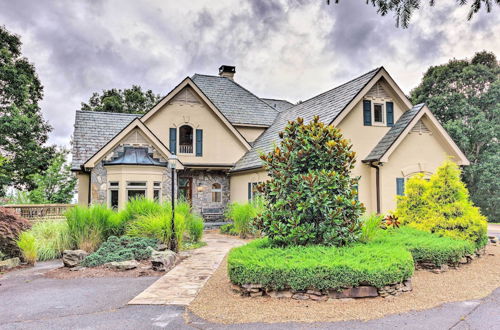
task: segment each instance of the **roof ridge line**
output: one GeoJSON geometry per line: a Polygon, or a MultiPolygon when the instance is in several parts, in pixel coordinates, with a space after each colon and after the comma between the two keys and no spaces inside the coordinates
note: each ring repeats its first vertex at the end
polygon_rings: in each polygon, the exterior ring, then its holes
{"type": "Polygon", "coordinates": [[[76,110],[75,112],[89,113],[106,114],[116,115],[131,116],[141,116],[144,114],[139,113],[135,114],[129,113],[111,112],[107,111],[97,111],[87,110],[83,110],[79,109],[81,110],[76,110]]]}
{"type": "Polygon", "coordinates": [[[348,81],[323,92],[301,102],[296,104],[288,109],[287,109],[281,112],[286,112],[296,107],[297,106],[316,98],[325,94],[329,92],[333,91],[350,83],[354,81],[375,71],[377,71],[377,72],[383,68],[382,66],[371,70],[348,81]]]}

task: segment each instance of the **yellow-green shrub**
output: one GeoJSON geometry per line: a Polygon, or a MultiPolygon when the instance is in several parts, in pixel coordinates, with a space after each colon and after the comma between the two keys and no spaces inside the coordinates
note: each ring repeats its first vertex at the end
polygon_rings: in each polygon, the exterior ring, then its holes
{"type": "Polygon", "coordinates": [[[404,196],[398,196],[398,203],[395,213],[403,224],[407,224],[411,227],[427,231],[451,238],[467,240],[473,242],[478,248],[484,246],[487,241],[487,223],[485,218],[470,200],[468,191],[460,177],[461,171],[454,162],[446,160],[431,177],[429,181],[424,180],[422,176],[415,176],[406,183],[404,196]]]}

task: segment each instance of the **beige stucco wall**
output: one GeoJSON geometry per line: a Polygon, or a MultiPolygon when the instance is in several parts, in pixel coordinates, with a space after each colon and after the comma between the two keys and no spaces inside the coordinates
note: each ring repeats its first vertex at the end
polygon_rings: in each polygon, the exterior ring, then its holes
{"type": "MultiPolygon", "coordinates": [[[[434,173],[437,167],[439,167],[447,157],[452,157],[454,153],[446,142],[434,133],[424,133],[410,132],[389,157],[389,161],[382,166],[380,171],[381,189],[381,211],[385,212],[392,210],[396,207],[396,178],[401,177],[409,177],[416,173],[421,172],[429,174],[434,173]]],[[[422,118],[427,127],[431,128],[432,126],[426,118],[422,118]]]]}
{"type": "MultiPolygon", "coordinates": [[[[107,185],[108,189],[107,196],[107,205],[110,206],[109,189],[109,182],[119,182],[119,201],[118,208],[121,209],[125,206],[127,199],[127,181],[142,181],[146,182],[146,198],[153,199],[154,182],[163,182],[163,176],[166,168],[153,166],[135,166],[120,165],[116,166],[105,166],[107,173],[107,185]]],[[[160,195],[160,199],[164,198],[166,197],[160,195]]],[[[163,193],[167,193],[164,190],[163,193]]]]}
{"type": "MultiPolygon", "coordinates": [[[[345,138],[349,139],[353,145],[353,149],[356,153],[356,165],[352,172],[353,176],[362,176],[358,187],[359,195],[359,199],[365,206],[368,212],[376,212],[375,177],[375,169],[361,162],[370,152],[388,131],[391,127],[383,126],[364,126],[363,115],[363,103],[361,100],[340,123],[337,127],[341,130],[345,138]]],[[[389,97],[386,101],[392,101],[394,104],[394,121],[395,123],[404,112],[404,105],[398,101],[394,93],[388,88],[386,84],[381,83],[389,97]]]]}
{"type": "Polygon", "coordinates": [[[248,182],[262,182],[268,180],[269,178],[266,171],[259,169],[260,170],[252,171],[238,172],[230,175],[230,201],[243,203],[248,201],[248,182]]]}
{"type": "Polygon", "coordinates": [[[256,140],[266,129],[261,127],[247,127],[239,126],[235,128],[243,135],[243,136],[248,142],[252,142],[256,140]]]}
{"type": "Polygon", "coordinates": [[[179,159],[184,163],[201,164],[230,164],[234,163],[243,156],[247,149],[237,138],[217,115],[200,99],[196,101],[185,102],[175,97],[173,100],[165,105],[144,123],[168,148],[169,144],[169,128],[174,127],[178,128],[185,124],[189,124],[195,129],[203,129],[203,156],[188,155],[178,154],[179,159]]]}
{"type": "Polygon", "coordinates": [[[76,176],[77,176],[78,186],[78,205],[83,206],[87,206],[89,202],[89,185],[90,175],[86,173],[78,172],[76,176]]]}

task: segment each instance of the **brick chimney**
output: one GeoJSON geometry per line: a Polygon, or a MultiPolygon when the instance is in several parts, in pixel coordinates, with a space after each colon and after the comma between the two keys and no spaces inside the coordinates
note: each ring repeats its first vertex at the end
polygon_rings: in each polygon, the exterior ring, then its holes
{"type": "Polygon", "coordinates": [[[228,78],[232,80],[234,80],[234,76],[236,71],[235,68],[235,66],[222,65],[219,69],[219,76],[228,78]]]}

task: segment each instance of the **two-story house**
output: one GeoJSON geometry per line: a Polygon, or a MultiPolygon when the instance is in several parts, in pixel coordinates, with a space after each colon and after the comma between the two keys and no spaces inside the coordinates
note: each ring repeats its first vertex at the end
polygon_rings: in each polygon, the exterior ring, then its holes
{"type": "Polygon", "coordinates": [[[358,188],[359,198],[370,212],[385,212],[395,207],[395,195],[404,193],[404,181],[416,173],[432,174],[443,160],[450,157],[460,165],[468,165],[468,160],[424,104],[413,105],[383,67],[378,68],[296,105],[283,100],[260,98],[235,82],[235,66],[221,66],[218,76],[196,74],[186,78],[144,115],[77,111],[74,131],[72,170],[78,174],[78,204],[103,203],[111,207],[122,208],[131,197],[144,196],[162,201],[170,200],[172,176],[168,166],[169,160],[176,163],[174,182],[176,195],[190,201],[195,209],[203,214],[207,210],[222,209],[231,201],[243,202],[254,198],[256,184],[268,178],[258,154],[270,151],[279,141],[278,134],[289,121],[302,116],[307,123],[315,115],[319,115],[321,121],[339,127],[345,136],[350,139],[357,154],[357,163],[352,175],[361,176],[358,188]]]}

